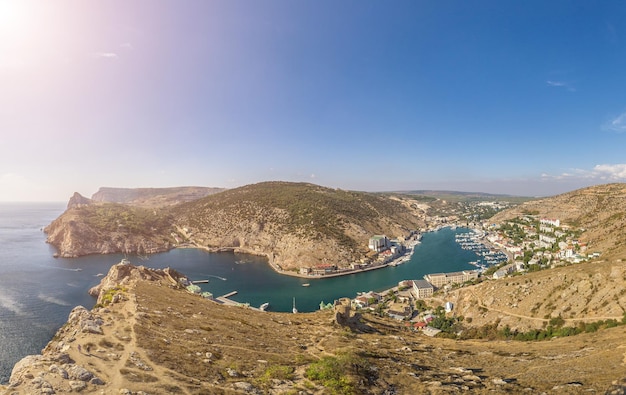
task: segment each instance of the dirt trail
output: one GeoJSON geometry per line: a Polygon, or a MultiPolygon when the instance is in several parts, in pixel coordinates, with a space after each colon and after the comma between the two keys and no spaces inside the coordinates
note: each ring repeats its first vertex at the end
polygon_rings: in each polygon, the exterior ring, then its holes
{"type": "MultiPolygon", "coordinates": [[[[152,363],[144,351],[139,347],[134,329],[137,324],[138,305],[134,292],[130,292],[131,299],[109,305],[110,317],[102,327],[104,333],[96,346],[82,338],[78,338],[70,354],[77,364],[94,373],[106,383],[100,388],[106,392],[107,388],[113,390],[117,393],[121,389],[128,389],[134,392],[146,389],[146,381],[150,381],[152,385],[158,386],[162,379],[178,375],[174,372],[152,363]]],[[[184,388],[180,388],[182,394],[190,394],[184,388]]]]}

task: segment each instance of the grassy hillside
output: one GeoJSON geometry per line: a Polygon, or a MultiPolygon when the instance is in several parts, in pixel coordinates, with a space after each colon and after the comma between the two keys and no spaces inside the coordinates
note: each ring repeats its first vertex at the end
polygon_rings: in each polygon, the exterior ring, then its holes
{"type": "MultiPolygon", "coordinates": [[[[367,249],[367,241],[372,235],[383,233],[391,237],[402,236],[419,226],[417,218],[400,202],[375,194],[338,190],[305,183],[265,182],[226,191],[178,206],[172,210],[178,225],[191,229],[195,241],[204,246],[245,248],[262,253],[290,256],[282,262],[295,258],[289,251],[301,247],[312,250],[302,257],[315,261],[329,259],[335,254],[342,259],[351,260],[360,258],[367,249]]],[[[330,261],[337,262],[337,258],[330,261]]]]}
{"type": "Polygon", "coordinates": [[[113,203],[91,203],[70,208],[44,229],[47,234],[47,241],[58,249],[61,256],[72,257],[93,254],[124,253],[138,253],[143,254],[167,251],[172,248],[174,240],[170,235],[173,229],[171,216],[167,212],[113,203]]]}
{"type": "Polygon", "coordinates": [[[60,393],[100,394],[104,393],[137,394],[141,391],[152,394],[305,394],[309,395],[336,394],[458,394],[528,393],[533,394],[622,393],[625,388],[626,325],[570,337],[537,342],[513,341],[454,340],[430,337],[407,330],[404,323],[367,313],[354,317],[359,325],[341,326],[334,320],[332,311],[298,314],[263,312],[241,307],[221,305],[183,291],[167,276],[154,270],[123,268],[143,271],[145,275],[132,275],[130,280],[116,278],[124,283],[103,290],[110,301],[102,308],[74,313],[44,350],[42,357],[21,363],[11,377],[12,388],[0,388],[0,393],[34,394],[45,388],[60,393]]]}
{"type": "Polygon", "coordinates": [[[331,189],[311,184],[278,182],[267,182],[228,190],[178,205],[147,208],[143,205],[89,202],[71,208],[47,228],[49,242],[57,246],[64,257],[98,253],[163,251],[175,245],[176,241],[171,235],[174,230],[179,233],[178,240],[192,243],[202,247],[218,249],[230,249],[267,256],[271,262],[293,269],[320,263],[328,263],[346,266],[364,257],[369,237],[375,234],[385,234],[391,237],[404,236],[421,225],[418,219],[401,201],[380,195],[331,189]]]}
{"type": "Polygon", "coordinates": [[[626,183],[616,183],[590,187],[543,199],[530,201],[512,209],[504,211],[493,217],[493,222],[499,222],[527,214],[531,214],[543,217],[559,219],[562,224],[584,229],[581,239],[588,242],[593,250],[602,252],[604,258],[626,258],[626,183]]]}

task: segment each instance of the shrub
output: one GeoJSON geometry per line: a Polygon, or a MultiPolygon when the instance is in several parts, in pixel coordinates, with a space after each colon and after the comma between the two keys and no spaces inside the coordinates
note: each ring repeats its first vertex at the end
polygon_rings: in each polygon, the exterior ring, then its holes
{"type": "Polygon", "coordinates": [[[260,378],[261,382],[268,383],[273,379],[284,380],[292,380],[294,373],[295,369],[291,366],[279,365],[271,365],[273,366],[268,366],[260,378]]]}
{"type": "Polygon", "coordinates": [[[353,352],[347,352],[334,356],[325,356],[321,359],[311,364],[305,371],[305,376],[309,379],[318,382],[335,394],[357,394],[356,381],[355,377],[365,374],[370,371],[365,359],[358,354],[353,352]]]}

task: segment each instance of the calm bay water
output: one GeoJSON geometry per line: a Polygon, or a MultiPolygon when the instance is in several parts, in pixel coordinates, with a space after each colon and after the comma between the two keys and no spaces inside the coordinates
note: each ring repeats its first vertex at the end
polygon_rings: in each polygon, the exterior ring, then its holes
{"type": "MultiPolygon", "coordinates": [[[[99,282],[98,274],[106,274],[111,265],[118,263],[124,257],[120,255],[92,256],[73,259],[53,258],[54,248],[45,243],[45,235],[41,229],[62,213],[66,203],[0,203],[0,383],[7,382],[14,364],[24,356],[39,353],[63,323],[74,306],[81,305],[91,309],[96,301],[87,294],[87,290],[99,282]]],[[[209,279],[209,283],[200,286],[217,297],[235,290],[239,293],[230,299],[256,306],[268,301],[272,311],[291,311],[294,296],[299,312],[316,311],[321,301],[330,302],[341,297],[354,297],[357,292],[387,289],[406,279],[419,279],[428,273],[473,269],[467,262],[477,259],[473,252],[461,249],[454,241],[454,234],[464,231],[445,228],[440,231],[426,234],[409,262],[399,266],[358,274],[322,280],[302,279],[280,275],[272,270],[263,258],[247,255],[227,253],[210,253],[195,249],[179,249],[142,259],[128,256],[132,263],[156,268],[171,267],[182,272],[193,280],[209,279]],[[310,287],[303,287],[302,283],[309,283],[310,287]]]]}

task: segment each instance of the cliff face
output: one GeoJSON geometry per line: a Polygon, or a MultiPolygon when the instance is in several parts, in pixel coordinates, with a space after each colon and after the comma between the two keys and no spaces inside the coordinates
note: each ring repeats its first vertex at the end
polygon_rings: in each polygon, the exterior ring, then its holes
{"type": "Polygon", "coordinates": [[[170,235],[171,227],[169,221],[169,217],[165,214],[138,208],[133,208],[120,205],[113,205],[92,204],[77,206],[70,208],[43,230],[47,233],[47,242],[55,246],[62,257],[75,257],[92,254],[129,253],[149,254],[166,251],[172,248],[174,239],[170,235]]]}
{"type": "Polygon", "coordinates": [[[86,205],[92,204],[93,202],[92,200],[83,196],[79,193],[75,192],[73,196],[70,199],[67,206],[67,209],[69,209],[86,205]]]}

